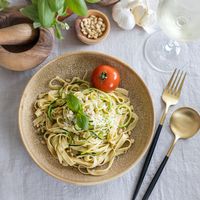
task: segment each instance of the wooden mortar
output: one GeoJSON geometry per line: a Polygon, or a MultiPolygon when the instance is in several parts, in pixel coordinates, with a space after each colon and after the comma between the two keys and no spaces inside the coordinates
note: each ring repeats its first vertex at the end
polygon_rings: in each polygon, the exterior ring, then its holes
{"type": "Polygon", "coordinates": [[[31,26],[32,22],[27,18],[21,14],[17,8],[11,8],[7,10],[0,12],[0,32],[1,32],[0,36],[3,36],[4,39],[0,39],[0,51],[0,66],[11,70],[18,71],[22,71],[30,69],[37,66],[45,60],[49,55],[53,47],[54,34],[52,29],[45,29],[41,28],[37,30],[32,30],[31,26]],[[21,33],[21,38],[20,36],[21,33]]]}

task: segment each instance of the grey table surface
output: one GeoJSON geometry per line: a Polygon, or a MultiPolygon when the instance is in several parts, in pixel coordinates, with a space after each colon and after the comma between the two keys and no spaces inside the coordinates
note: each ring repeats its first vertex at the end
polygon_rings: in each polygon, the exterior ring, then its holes
{"type": "MultiPolygon", "coordinates": [[[[84,45],[78,41],[75,35],[73,25],[74,19],[73,17],[68,20],[71,27],[69,31],[64,32],[64,41],[56,41],[54,49],[48,59],[40,66],[32,70],[24,72],[16,72],[10,71],[0,68],[0,172],[0,200],[81,200],[85,199],[90,200],[130,200],[134,190],[144,159],[144,157],[136,166],[123,176],[110,182],[100,185],[83,187],[67,184],[59,181],[51,177],[44,172],[33,162],[23,146],[20,136],[18,126],[18,112],[19,102],[23,91],[28,81],[37,71],[44,64],[65,52],[84,50],[99,51],[119,58],[131,65],[144,80],[148,86],[153,98],[156,114],[156,121],[157,125],[162,110],[164,107],[160,97],[163,89],[171,74],[160,73],[152,69],[145,60],[143,54],[143,46],[148,34],[142,30],[137,28],[131,31],[124,31],[118,28],[115,23],[111,20],[112,29],[108,38],[102,43],[92,46],[84,45]]],[[[199,155],[200,149],[200,135],[197,135],[193,138],[186,141],[180,141],[176,147],[166,167],[151,196],[151,200],[200,200],[200,159],[199,155]]],[[[169,116],[175,109],[181,106],[191,106],[200,111],[200,43],[196,42],[188,45],[190,49],[189,54],[191,61],[191,65],[187,67],[188,75],[179,104],[171,109],[159,140],[153,159],[141,190],[138,196],[138,200],[142,197],[149,183],[167,150],[173,138],[169,128],[169,116]]],[[[111,9],[98,8],[101,9],[111,17],[111,9]]],[[[13,4],[25,3],[26,2],[14,0],[13,4]]],[[[156,6],[156,1],[152,1],[153,8],[156,6]]]]}

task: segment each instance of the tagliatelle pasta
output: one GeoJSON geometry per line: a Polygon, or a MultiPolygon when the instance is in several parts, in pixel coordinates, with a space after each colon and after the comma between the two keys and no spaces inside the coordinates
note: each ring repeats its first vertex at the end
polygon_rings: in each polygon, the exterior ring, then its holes
{"type": "Polygon", "coordinates": [[[110,93],[106,93],[95,88],[91,87],[90,83],[75,76],[72,80],[65,80],[59,77],[56,77],[50,81],[49,86],[50,90],[48,92],[40,94],[35,102],[34,107],[35,118],[33,122],[34,125],[37,129],[37,131],[42,137],[52,155],[64,166],[70,166],[77,167],[80,172],[84,174],[97,175],[102,175],[107,173],[112,165],[116,156],[123,154],[129,149],[134,141],[130,137],[132,131],[135,127],[139,117],[136,114],[128,96],[128,91],[122,88],[118,88],[114,91],[110,93]],[[76,113],[69,108],[66,98],[68,94],[73,94],[79,101],[82,107],[82,112],[84,112],[88,119],[88,128],[84,129],[80,128],[77,123],[76,113]]]}

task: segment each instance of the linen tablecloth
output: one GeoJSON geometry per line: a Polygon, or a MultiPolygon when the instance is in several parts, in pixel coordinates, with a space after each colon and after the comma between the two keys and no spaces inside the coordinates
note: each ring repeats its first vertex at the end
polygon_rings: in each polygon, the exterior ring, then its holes
{"type": "MultiPolygon", "coordinates": [[[[83,187],[67,184],[59,181],[49,176],[34,163],[26,151],[21,140],[18,127],[18,112],[19,102],[23,91],[28,81],[42,65],[65,52],[84,50],[99,51],[119,58],[131,65],[134,69],[145,81],[150,91],[153,98],[156,114],[156,124],[157,124],[164,106],[161,100],[161,93],[171,74],[161,73],[153,70],[144,59],[143,50],[143,46],[145,41],[148,36],[142,29],[136,28],[130,31],[123,31],[112,21],[111,16],[111,9],[97,7],[107,13],[111,20],[111,33],[108,38],[100,44],[89,46],[83,44],[77,40],[73,25],[74,17],[69,18],[69,23],[71,27],[69,31],[64,32],[65,39],[61,41],[56,41],[53,51],[47,60],[40,66],[34,69],[24,72],[16,72],[10,71],[0,68],[0,200],[105,200],[131,200],[132,195],[142,166],[144,161],[144,157],[136,166],[123,176],[110,182],[100,185],[83,187]]],[[[200,135],[200,134],[186,141],[180,141],[177,145],[164,170],[150,198],[152,200],[200,200],[200,135]]],[[[189,53],[191,58],[191,64],[187,68],[188,73],[179,104],[171,109],[162,132],[150,166],[142,187],[138,196],[138,200],[140,200],[156,170],[163,158],[173,138],[169,128],[169,118],[172,112],[177,108],[181,106],[190,106],[195,108],[200,112],[200,43],[196,42],[188,45],[191,49],[189,53]]],[[[13,4],[25,3],[25,1],[14,0],[13,4]]],[[[157,2],[152,1],[154,9],[157,2]]]]}

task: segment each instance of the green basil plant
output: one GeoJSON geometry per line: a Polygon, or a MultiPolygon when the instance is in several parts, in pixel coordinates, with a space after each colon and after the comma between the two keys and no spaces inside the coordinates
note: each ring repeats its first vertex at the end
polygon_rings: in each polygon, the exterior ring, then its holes
{"type": "MultiPolygon", "coordinates": [[[[68,29],[69,27],[67,23],[62,22],[58,20],[60,15],[61,16],[66,16],[66,10],[69,9],[76,14],[80,16],[86,16],[87,14],[87,7],[86,2],[91,3],[96,3],[101,0],[31,0],[32,4],[28,5],[20,10],[23,15],[29,18],[33,21],[33,24],[34,28],[42,27],[44,28],[48,28],[53,27],[55,31],[57,38],[62,39],[63,37],[61,31],[61,29],[68,29]]],[[[1,3],[2,0],[0,0],[1,3]]]]}

